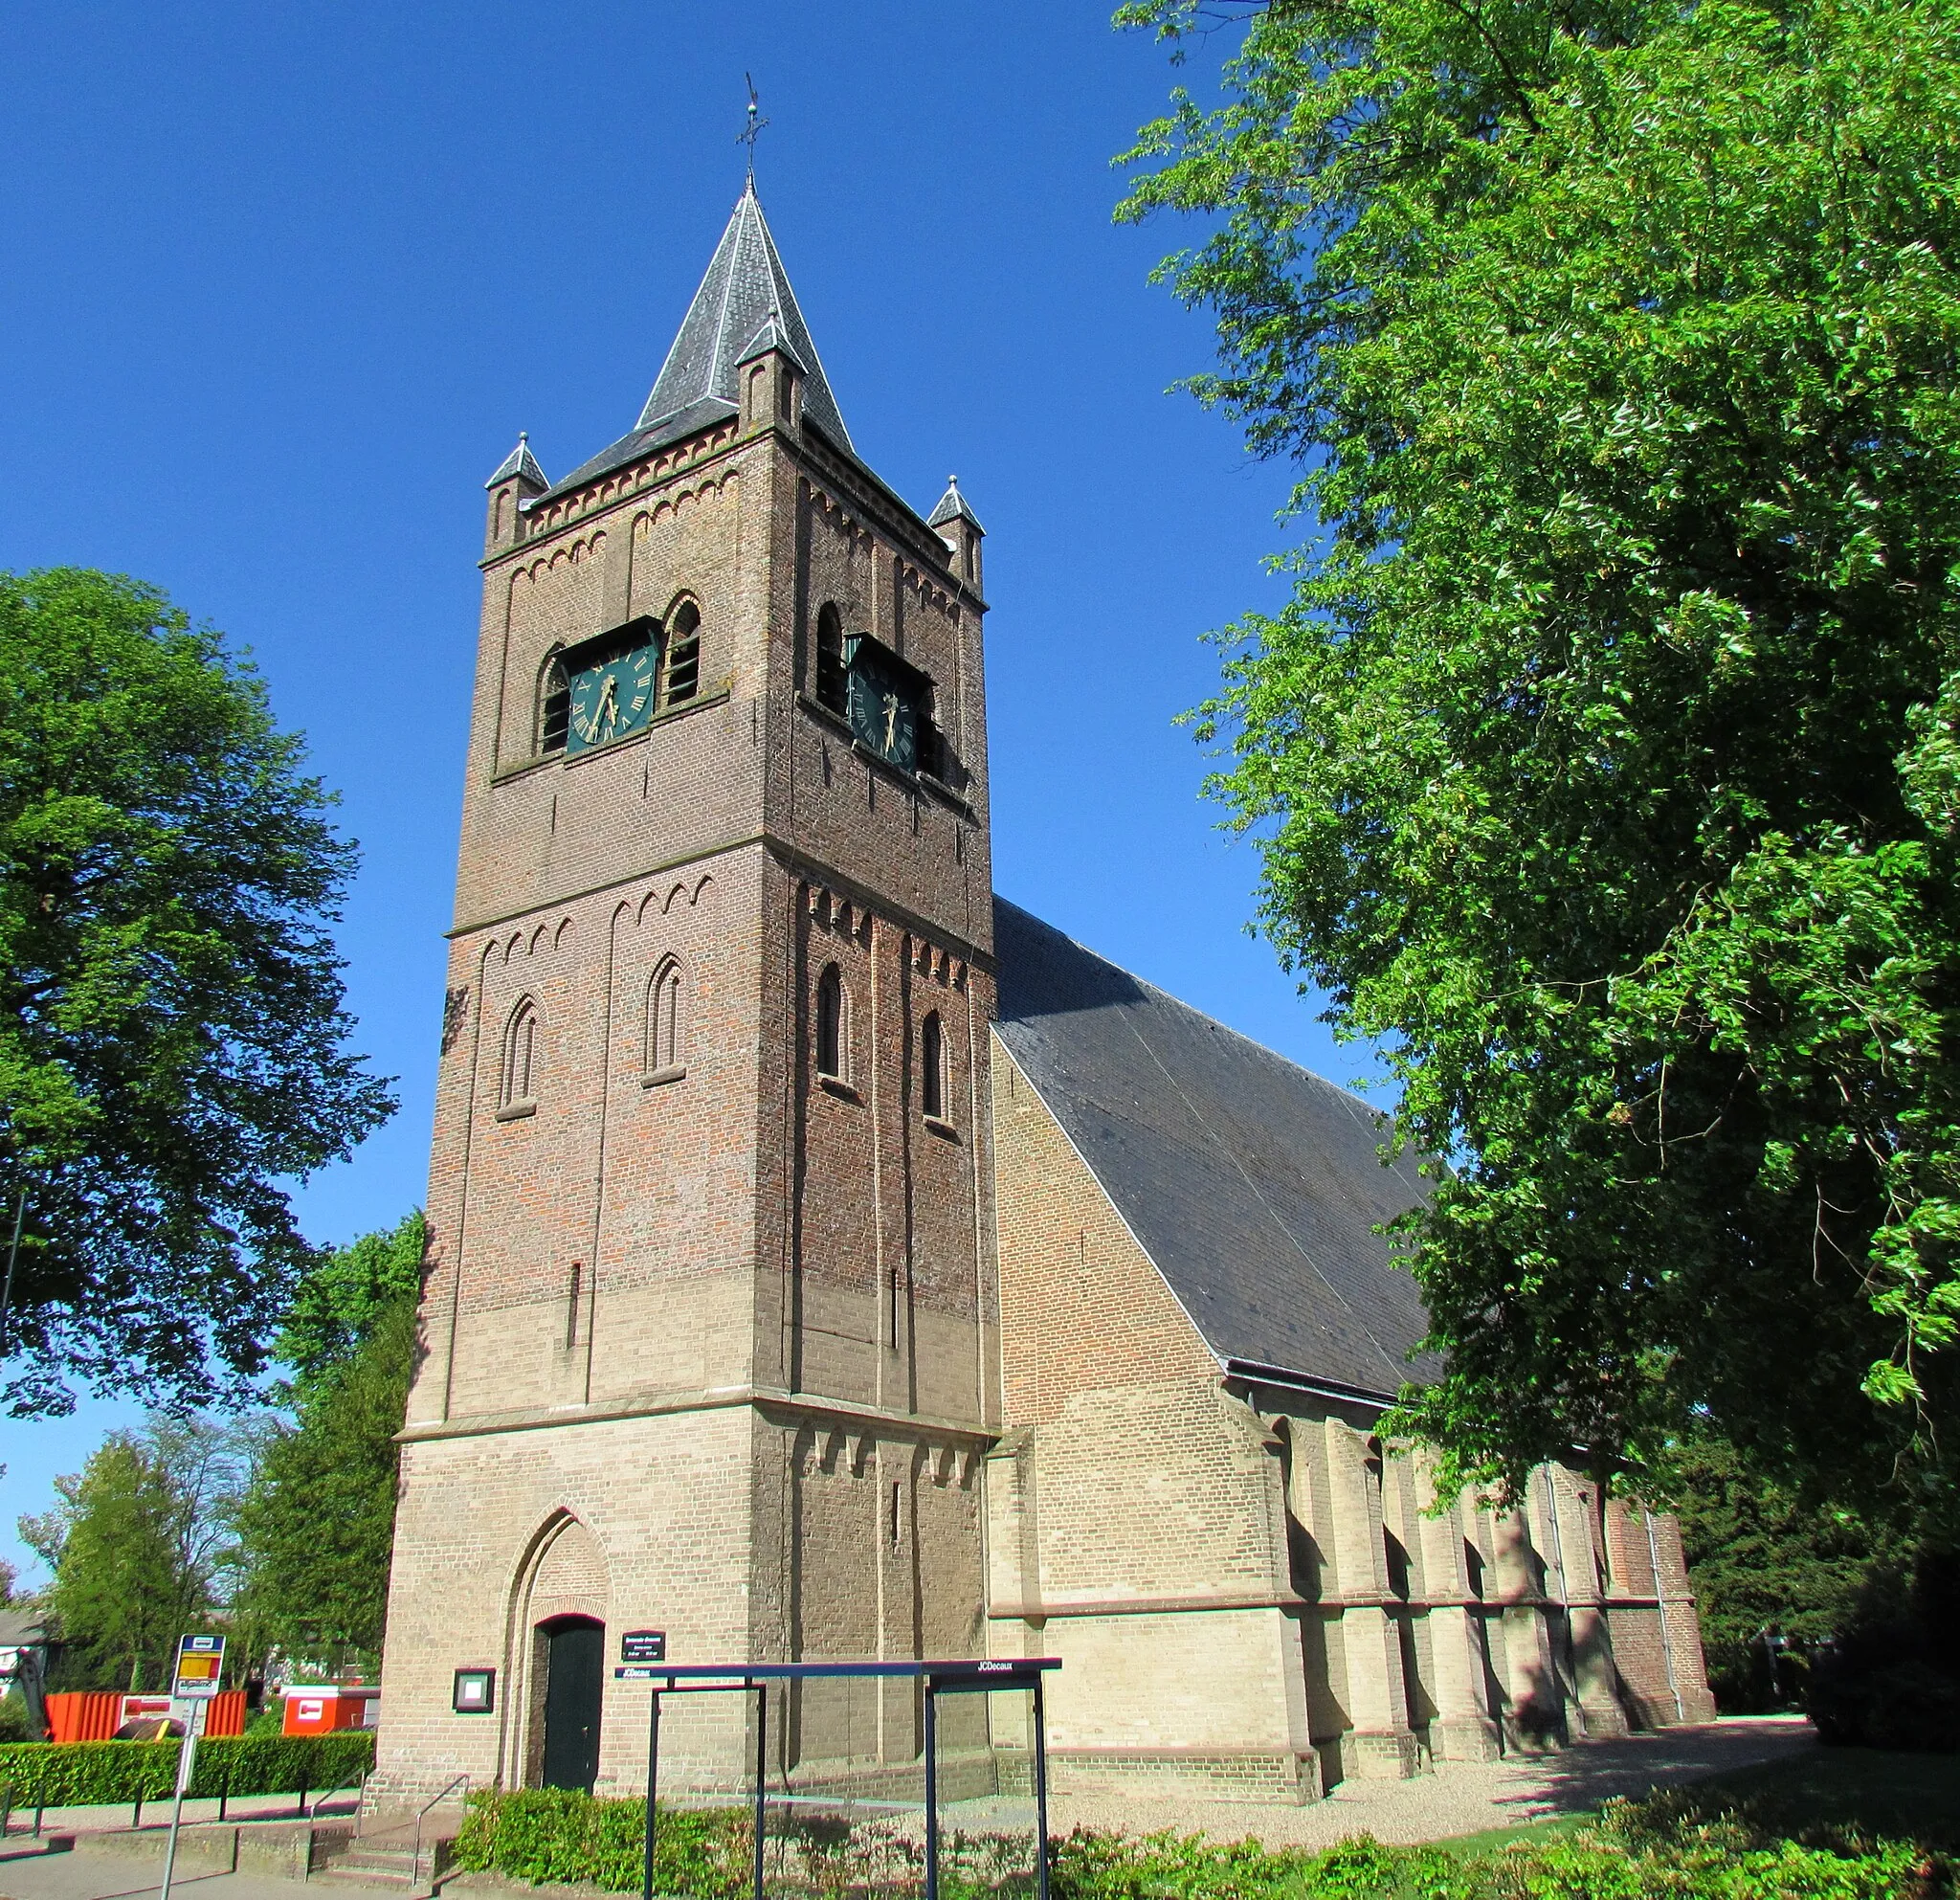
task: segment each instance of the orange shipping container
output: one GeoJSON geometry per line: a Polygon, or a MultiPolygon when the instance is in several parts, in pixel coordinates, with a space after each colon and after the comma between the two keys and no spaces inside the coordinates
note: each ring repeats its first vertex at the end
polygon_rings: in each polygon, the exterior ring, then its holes
{"type": "MultiPolygon", "coordinates": [[[[54,1692],[45,1697],[52,1740],[65,1742],[112,1739],[123,1719],[123,1696],[115,1692],[54,1692]]],[[[213,1697],[205,1732],[212,1738],[243,1734],[246,1714],[244,1690],[234,1689],[213,1697]]]]}
{"type": "Polygon", "coordinates": [[[56,1743],[111,1739],[121,1722],[122,1697],[117,1692],[69,1692],[49,1693],[45,1699],[52,1738],[56,1743]]]}

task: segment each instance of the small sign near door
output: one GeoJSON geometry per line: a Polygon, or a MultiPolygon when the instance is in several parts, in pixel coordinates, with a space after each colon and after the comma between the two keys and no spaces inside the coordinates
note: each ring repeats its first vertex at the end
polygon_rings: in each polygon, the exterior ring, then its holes
{"type": "Polygon", "coordinates": [[[620,1661],[626,1664],[662,1663],[665,1659],[665,1632],[657,1630],[634,1630],[621,1633],[620,1661]]]}

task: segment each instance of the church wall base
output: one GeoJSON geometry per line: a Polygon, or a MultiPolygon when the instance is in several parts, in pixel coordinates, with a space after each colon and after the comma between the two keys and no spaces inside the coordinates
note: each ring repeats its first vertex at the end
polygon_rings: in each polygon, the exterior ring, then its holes
{"type": "Polygon", "coordinates": [[[1350,1731],[1340,1738],[1342,1763],[1347,1776],[1360,1779],[1385,1779],[1407,1778],[1424,1772],[1428,1764],[1421,1739],[1413,1732],[1404,1730],[1383,1732],[1350,1731]]]}
{"type": "Polygon", "coordinates": [[[1496,1724],[1483,1717],[1467,1717],[1456,1721],[1436,1720],[1429,1727],[1429,1738],[1432,1756],[1437,1764],[1482,1763],[1500,1759],[1503,1752],[1496,1724]]]}
{"type": "Polygon", "coordinates": [[[1322,1792],[1319,1758],[1315,1751],[1220,1751],[1171,1748],[1166,1749],[1051,1749],[1048,1757],[1052,1792],[1059,1795],[1158,1794],[1262,1804],[1284,1803],[1303,1804],[1320,1799],[1322,1792]]]}

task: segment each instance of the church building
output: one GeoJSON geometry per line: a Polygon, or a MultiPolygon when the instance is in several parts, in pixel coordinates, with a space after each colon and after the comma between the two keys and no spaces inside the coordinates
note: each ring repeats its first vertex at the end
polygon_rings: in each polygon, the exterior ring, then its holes
{"type": "MultiPolygon", "coordinates": [[[[612,1679],[622,1631],[661,1629],[674,1663],[1038,1655],[1061,1659],[1047,1694],[1054,1783],[1307,1800],[1348,1777],[1414,1775],[1501,1753],[1712,1716],[1694,1609],[1673,1521],[1615,1500],[1600,1541],[1586,1480],[1547,1467],[1514,1513],[1435,1500],[1428,1464],[1375,1433],[1425,1329],[1417,1290],[1373,1229],[1424,1193],[1411,1163],[1381,1164],[1379,1118],[1357,1100],[1144,983],[992,892],[981,523],[956,482],[922,516],[859,459],[750,182],[631,431],[554,483],[523,440],[488,483],[483,594],[432,1165],[420,1352],[408,1412],[383,1684],[378,1788],[402,1798],[450,1781],[644,1790],[646,1694],[612,1679]]],[[[867,1738],[800,1705],[770,1725],[775,1770],[902,1768],[922,1746],[915,1698],[894,1689],[867,1738]]],[[[742,1698],[700,1698],[672,1772],[707,1782],[744,1758],[742,1698]]]]}

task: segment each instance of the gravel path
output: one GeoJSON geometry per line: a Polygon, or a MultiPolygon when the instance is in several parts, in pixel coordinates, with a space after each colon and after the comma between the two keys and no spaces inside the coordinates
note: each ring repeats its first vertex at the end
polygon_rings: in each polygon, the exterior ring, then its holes
{"type": "Polygon", "coordinates": [[[1583,1744],[1543,1756],[1512,1756],[1493,1764],[1457,1764],[1407,1780],[1346,1781],[1325,1800],[1303,1806],[1251,1804],[1160,1796],[1058,1796],[1051,1803],[1051,1826],[1058,1835],[1080,1826],[1140,1834],[1168,1829],[1227,1840],[1253,1838],[1270,1844],[1325,1845],[1364,1831],[1387,1842],[1413,1843],[1468,1834],[1591,1809],[1613,1796],[1637,1796],[1660,1787],[1800,1754],[1817,1746],[1814,1732],[1801,1716],[1734,1718],[1615,1741],[1583,1744]]]}

